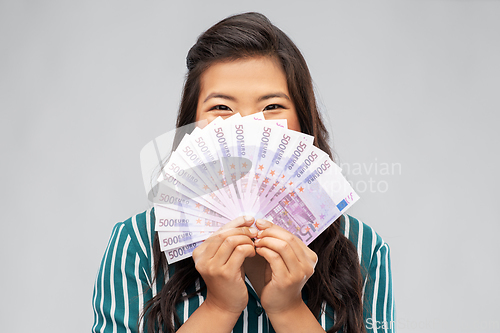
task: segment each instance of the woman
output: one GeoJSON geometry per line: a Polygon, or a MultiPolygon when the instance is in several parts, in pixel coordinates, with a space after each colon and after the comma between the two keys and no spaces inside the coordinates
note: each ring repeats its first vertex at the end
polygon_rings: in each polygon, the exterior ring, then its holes
{"type": "MultiPolygon", "coordinates": [[[[265,220],[255,220],[251,217],[239,217],[226,225],[193,252],[193,257],[169,266],[159,247],[157,236],[154,232],[154,210],[149,210],[115,226],[96,280],[93,299],[95,316],[94,332],[126,332],[142,330],[149,332],[336,332],[393,331],[393,300],[388,246],[371,228],[349,216],[342,216],[307,247],[295,236],[265,220]]],[[[263,111],[266,118],[286,118],[290,129],[313,135],[317,146],[331,156],[327,141],[328,135],[317,109],[310,75],[305,61],[297,48],[289,38],[259,13],[246,13],[224,19],[202,34],[188,53],[187,62],[188,71],[177,121],[177,128],[204,119],[210,121],[219,116],[226,117],[239,112],[242,116],[263,111]]]]}

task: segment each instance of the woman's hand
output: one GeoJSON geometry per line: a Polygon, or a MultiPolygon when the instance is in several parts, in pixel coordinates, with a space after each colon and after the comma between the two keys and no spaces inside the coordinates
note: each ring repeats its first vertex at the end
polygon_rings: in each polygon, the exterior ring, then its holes
{"type": "Polygon", "coordinates": [[[224,226],[194,250],[193,255],[195,266],[205,282],[207,286],[207,297],[204,303],[205,306],[213,306],[219,311],[235,314],[237,319],[248,303],[248,294],[244,278],[243,263],[246,257],[254,257],[255,253],[254,244],[252,238],[256,237],[258,229],[249,227],[254,223],[254,218],[248,217],[239,217],[224,226]]]}
{"type": "Polygon", "coordinates": [[[260,298],[262,305],[270,317],[275,314],[284,314],[304,306],[301,295],[301,290],[314,271],[315,266],[317,262],[317,256],[315,252],[310,249],[298,238],[289,232],[278,226],[268,221],[259,219],[256,223],[257,228],[260,230],[255,241],[256,252],[260,255],[265,258],[268,264],[265,270],[265,285],[262,290],[260,298]]]}

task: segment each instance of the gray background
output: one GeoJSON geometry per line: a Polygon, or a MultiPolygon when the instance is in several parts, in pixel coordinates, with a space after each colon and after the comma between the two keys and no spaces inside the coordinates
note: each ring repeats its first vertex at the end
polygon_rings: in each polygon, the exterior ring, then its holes
{"type": "Polygon", "coordinates": [[[500,271],[499,219],[497,211],[499,181],[498,177],[500,45],[500,1],[324,1],[300,2],[267,0],[241,4],[231,1],[131,2],[0,1],[0,91],[2,163],[1,182],[2,230],[0,235],[1,265],[1,331],[88,332],[92,324],[91,299],[95,275],[114,224],[148,208],[140,172],[139,151],[148,141],[172,129],[185,71],[185,55],[200,33],[225,16],[249,10],[261,11],[293,38],[307,59],[341,164],[362,198],[349,212],[374,227],[390,245],[399,332],[500,332],[498,278],[500,271]]]}

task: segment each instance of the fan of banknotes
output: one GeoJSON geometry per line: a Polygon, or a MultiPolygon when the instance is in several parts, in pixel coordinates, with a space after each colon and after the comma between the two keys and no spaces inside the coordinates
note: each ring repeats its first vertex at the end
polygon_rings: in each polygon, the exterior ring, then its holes
{"type": "Polygon", "coordinates": [[[287,128],[286,120],[266,120],[261,112],[244,118],[237,114],[227,119],[217,118],[203,128],[197,128],[189,134],[185,135],[162,169],[154,193],[154,201],[156,220],[155,230],[158,232],[161,250],[165,252],[168,262],[172,263],[190,257],[194,249],[213,233],[226,223],[241,215],[248,215],[269,220],[294,234],[307,244],[312,241],[359,198],[342,174],[340,169],[327,154],[313,145],[313,137],[287,128]]]}

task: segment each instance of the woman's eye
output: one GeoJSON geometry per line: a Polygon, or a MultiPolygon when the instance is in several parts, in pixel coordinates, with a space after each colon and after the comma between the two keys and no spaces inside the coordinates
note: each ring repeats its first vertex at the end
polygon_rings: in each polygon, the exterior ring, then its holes
{"type": "Polygon", "coordinates": [[[210,110],[215,110],[228,111],[232,111],[228,106],[224,105],[215,105],[217,106],[213,106],[210,110]]]}
{"type": "Polygon", "coordinates": [[[281,105],[277,104],[273,104],[266,106],[264,109],[264,111],[274,110],[279,109],[283,109],[285,108],[281,105]]]}

